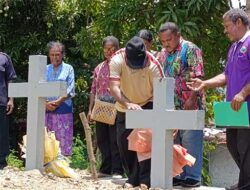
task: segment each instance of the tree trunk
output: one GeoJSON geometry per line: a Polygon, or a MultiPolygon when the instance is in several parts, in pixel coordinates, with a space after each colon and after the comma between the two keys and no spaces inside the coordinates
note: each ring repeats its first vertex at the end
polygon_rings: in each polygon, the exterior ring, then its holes
{"type": "Polygon", "coordinates": [[[250,0],[246,0],[246,12],[250,20],[250,0]]]}
{"type": "Polygon", "coordinates": [[[229,7],[232,8],[233,8],[232,1],[233,0],[228,0],[229,3],[229,7]]]}
{"type": "Polygon", "coordinates": [[[91,135],[91,128],[89,126],[88,121],[84,112],[80,113],[79,115],[84,128],[85,133],[85,137],[87,145],[87,147],[88,157],[90,162],[90,166],[92,177],[92,178],[96,180],[97,179],[96,162],[93,149],[93,145],[91,135]]]}

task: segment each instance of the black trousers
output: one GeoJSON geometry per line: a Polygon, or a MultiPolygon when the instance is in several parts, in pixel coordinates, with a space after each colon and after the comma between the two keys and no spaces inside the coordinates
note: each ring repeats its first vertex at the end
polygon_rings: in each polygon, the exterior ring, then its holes
{"type": "MultiPolygon", "coordinates": [[[[117,129],[117,139],[118,145],[122,160],[128,176],[128,181],[126,181],[134,186],[137,186],[141,184],[146,184],[149,188],[150,186],[150,175],[151,163],[151,159],[148,159],[138,163],[137,154],[135,151],[132,151],[128,150],[128,142],[127,138],[132,131],[134,129],[126,129],[125,126],[125,113],[119,112],[118,111],[116,123],[117,129]]],[[[152,102],[151,102],[141,107],[144,109],[152,109],[153,105],[152,102]]]]}
{"type": "Polygon", "coordinates": [[[239,189],[244,190],[250,190],[250,129],[227,129],[226,133],[227,137],[227,147],[233,158],[240,170],[238,185],[239,189]]]}
{"type": "Polygon", "coordinates": [[[123,169],[119,151],[117,143],[116,132],[116,127],[104,123],[96,122],[96,127],[97,145],[101,153],[101,158],[102,160],[100,168],[100,172],[107,174],[123,174],[123,169]]]}
{"type": "Polygon", "coordinates": [[[4,106],[0,106],[0,164],[4,162],[9,153],[9,127],[7,122],[6,107],[4,106]]]}

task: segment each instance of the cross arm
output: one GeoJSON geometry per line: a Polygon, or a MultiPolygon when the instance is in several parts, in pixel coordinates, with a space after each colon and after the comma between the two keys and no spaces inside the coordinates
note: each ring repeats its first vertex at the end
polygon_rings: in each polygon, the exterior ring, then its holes
{"type": "Polygon", "coordinates": [[[11,97],[27,97],[28,95],[28,84],[26,83],[9,83],[8,90],[8,96],[11,97]]]}
{"type": "Polygon", "coordinates": [[[66,82],[39,82],[35,90],[38,92],[36,92],[39,96],[40,97],[46,97],[63,96],[67,96],[67,89],[66,82]]]}
{"type": "Polygon", "coordinates": [[[171,129],[193,130],[203,129],[204,127],[204,119],[205,115],[204,111],[200,110],[166,110],[160,111],[146,110],[140,111],[142,110],[136,111],[128,110],[126,113],[126,128],[149,128],[153,129],[155,128],[164,130],[171,129]]]}

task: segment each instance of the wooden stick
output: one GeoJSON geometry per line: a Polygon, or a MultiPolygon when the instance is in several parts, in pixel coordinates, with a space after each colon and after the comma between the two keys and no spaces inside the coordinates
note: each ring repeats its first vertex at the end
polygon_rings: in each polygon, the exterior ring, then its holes
{"type": "Polygon", "coordinates": [[[85,137],[87,145],[87,147],[88,157],[90,162],[90,166],[92,177],[92,178],[96,180],[97,178],[96,161],[94,154],[93,147],[93,145],[91,135],[91,128],[89,126],[88,121],[84,112],[81,112],[79,115],[84,128],[85,133],[85,137]]]}

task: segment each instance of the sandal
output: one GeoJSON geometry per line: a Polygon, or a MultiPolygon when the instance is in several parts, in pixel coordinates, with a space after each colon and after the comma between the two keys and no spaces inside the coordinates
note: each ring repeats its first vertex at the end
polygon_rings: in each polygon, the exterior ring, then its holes
{"type": "Polygon", "coordinates": [[[124,183],[122,187],[125,188],[133,188],[134,186],[132,184],[128,183],[124,183]]]}

